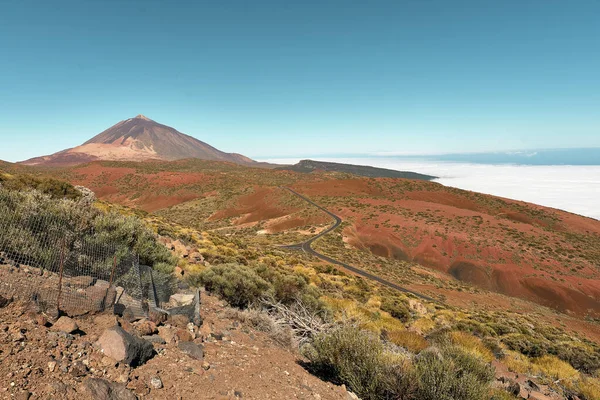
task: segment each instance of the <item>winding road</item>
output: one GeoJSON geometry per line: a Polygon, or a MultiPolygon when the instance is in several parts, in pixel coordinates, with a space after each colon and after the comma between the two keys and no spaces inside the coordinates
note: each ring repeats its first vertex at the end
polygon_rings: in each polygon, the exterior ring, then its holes
{"type": "Polygon", "coordinates": [[[435,300],[429,297],[410,290],[358,268],[352,266],[334,259],[323,254],[319,253],[312,249],[311,244],[315,241],[339,227],[343,220],[338,216],[327,210],[306,197],[287,187],[282,187],[303,200],[331,216],[336,221],[329,228],[307,240],[298,244],[279,246],[282,248],[292,250],[301,250],[331,264],[337,265],[355,274],[377,282],[383,285],[402,292],[411,294],[424,300],[436,302],[435,300]]]}

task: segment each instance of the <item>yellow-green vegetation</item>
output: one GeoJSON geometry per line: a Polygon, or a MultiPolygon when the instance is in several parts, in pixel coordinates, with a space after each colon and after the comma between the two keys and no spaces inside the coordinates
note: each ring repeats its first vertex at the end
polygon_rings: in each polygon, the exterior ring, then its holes
{"type": "Polygon", "coordinates": [[[56,198],[80,199],[81,193],[74,186],[64,181],[59,180],[47,177],[39,177],[28,174],[11,174],[0,171],[0,186],[1,186],[8,190],[17,191],[33,189],[56,198]]]}
{"type": "MultiPolygon", "coordinates": [[[[328,318],[340,329],[352,329],[369,342],[360,359],[341,360],[342,351],[334,344],[347,336],[339,332],[332,339],[327,331],[320,333],[320,338],[306,354],[314,363],[312,371],[343,371],[327,378],[345,384],[363,398],[382,398],[380,390],[404,394],[398,398],[511,399],[510,395],[490,389],[489,363],[496,358],[514,372],[540,376],[544,383],[553,385],[557,390],[564,388],[588,399],[598,398],[598,379],[595,375],[598,364],[598,345],[554,327],[545,325],[532,316],[509,312],[480,311],[474,312],[416,299],[409,295],[396,292],[355,276],[349,275],[300,253],[292,253],[234,236],[224,236],[214,232],[198,232],[149,215],[148,220],[157,230],[179,239],[185,238],[191,245],[196,247],[209,263],[210,267],[182,264],[189,282],[195,285],[204,285],[234,305],[244,307],[266,295],[284,303],[303,296],[315,311],[328,318]],[[361,380],[360,365],[368,365],[378,371],[387,371],[388,378],[373,377],[369,382],[361,380]],[[439,380],[444,392],[428,392],[429,383],[439,380]],[[440,371],[457,371],[443,377],[440,371]],[[465,376],[458,371],[471,371],[465,376]],[[389,373],[390,364],[396,370],[389,373]],[[556,378],[564,380],[555,385],[556,378]],[[397,346],[391,351],[389,345],[397,346]]],[[[346,346],[359,346],[352,341],[346,346]]]]}
{"type": "MultiPolygon", "coordinates": [[[[345,384],[362,398],[443,399],[503,399],[512,397],[490,389],[491,373],[490,360],[498,359],[514,371],[540,376],[550,384],[564,387],[587,399],[599,399],[600,346],[590,341],[544,323],[534,315],[529,316],[511,311],[470,311],[444,305],[442,301],[434,304],[382,287],[375,283],[342,272],[307,255],[286,252],[271,245],[295,242],[306,237],[296,232],[267,235],[256,234],[265,227],[262,222],[250,227],[231,229],[232,217],[210,219],[214,212],[236,204],[238,197],[253,194],[253,185],[275,186],[331,179],[328,175],[300,176],[282,171],[273,173],[232,165],[199,161],[184,161],[176,163],[101,163],[105,167],[131,168],[134,172],[115,182],[117,190],[138,196],[149,191],[151,178],[157,173],[175,171],[206,174],[206,181],[156,189],[156,194],[165,196],[186,191],[201,196],[195,200],[148,215],[142,212],[120,209],[131,218],[144,218],[157,234],[177,239],[198,250],[204,259],[204,265],[178,261],[191,285],[204,285],[237,307],[247,307],[267,296],[287,305],[298,299],[333,325],[334,329],[318,332],[305,350],[314,371],[321,374],[328,370],[329,379],[345,384]]],[[[332,196],[313,197],[315,201],[334,212],[339,209],[357,209],[356,217],[374,220],[384,213],[396,214],[410,220],[441,224],[445,228],[435,233],[443,238],[448,230],[460,229],[467,223],[484,238],[469,237],[481,247],[488,245],[486,235],[492,228],[479,218],[448,220],[434,209],[415,213],[403,207],[399,199],[411,191],[449,192],[496,213],[507,210],[533,218],[551,228],[560,222],[553,213],[507,202],[501,199],[445,188],[431,183],[370,179],[368,189],[391,204],[369,204],[370,195],[332,196]]],[[[426,273],[409,262],[377,256],[371,252],[347,247],[340,232],[351,225],[345,223],[342,228],[315,243],[315,249],[352,265],[356,265],[398,284],[418,283],[450,290],[478,293],[481,289],[431,273],[426,273]]],[[[565,237],[553,258],[572,261],[576,267],[581,260],[597,260],[597,237],[569,237],[565,237]]],[[[513,229],[511,217],[507,215],[506,223],[492,229],[502,230],[518,244],[518,248],[506,248],[521,257],[526,252],[549,255],[541,240],[513,229]]],[[[409,248],[416,246],[420,240],[404,227],[377,220],[383,226],[397,233],[409,248]]],[[[278,207],[303,210],[307,206],[293,196],[281,195],[278,207]]],[[[108,222],[103,224],[107,231],[131,242],[131,238],[108,222]]],[[[99,175],[97,183],[109,178],[99,175]]]]}
{"type": "Polygon", "coordinates": [[[175,281],[172,273],[177,260],[165,247],[158,243],[153,232],[142,219],[112,211],[107,212],[93,205],[92,199],[77,190],[78,196],[51,194],[42,193],[34,187],[26,189],[2,185],[0,189],[0,217],[3,238],[2,249],[9,258],[21,260],[31,266],[48,269],[56,266],[61,246],[68,248],[72,257],[77,257],[78,264],[67,264],[65,268],[67,272],[78,273],[78,270],[68,271],[71,267],[80,268],[83,264],[100,272],[109,273],[115,259],[119,260],[125,257],[128,251],[132,251],[139,255],[140,263],[153,267],[155,282],[165,288],[165,297],[174,287],[175,281]],[[95,250],[93,252],[79,253],[83,247],[95,250]]]}

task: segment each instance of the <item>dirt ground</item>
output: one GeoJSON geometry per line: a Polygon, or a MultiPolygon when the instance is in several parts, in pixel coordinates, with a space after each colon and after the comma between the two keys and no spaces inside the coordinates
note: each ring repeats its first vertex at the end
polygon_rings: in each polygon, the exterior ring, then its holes
{"type": "Polygon", "coordinates": [[[263,333],[255,331],[230,318],[227,309],[221,301],[203,293],[201,311],[204,321],[193,342],[204,345],[204,359],[193,359],[179,350],[177,343],[154,344],[157,355],[144,365],[134,368],[118,363],[102,354],[95,343],[104,330],[120,322],[124,329],[132,331],[132,325],[110,314],[77,317],[79,331],[71,335],[53,330],[42,315],[29,304],[14,302],[0,309],[0,399],[86,399],[85,380],[92,377],[123,384],[140,399],[346,399],[352,398],[344,388],[325,382],[309,374],[299,363],[298,354],[277,345],[263,333]],[[153,378],[159,378],[163,387],[158,389],[151,384],[153,378]]]}

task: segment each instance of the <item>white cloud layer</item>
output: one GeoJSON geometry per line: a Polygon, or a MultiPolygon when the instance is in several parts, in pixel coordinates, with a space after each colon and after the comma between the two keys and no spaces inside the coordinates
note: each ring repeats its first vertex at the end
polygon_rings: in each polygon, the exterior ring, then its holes
{"type": "MultiPolygon", "coordinates": [[[[440,176],[436,181],[447,186],[515,199],[564,210],[600,220],[600,166],[543,166],[497,165],[414,161],[407,161],[398,159],[372,157],[374,158],[330,158],[318,160],[371,166],[440,176]]],[[[282,164],[294,164],[301,159],[278,159],[260,160],[282,164]]]]}

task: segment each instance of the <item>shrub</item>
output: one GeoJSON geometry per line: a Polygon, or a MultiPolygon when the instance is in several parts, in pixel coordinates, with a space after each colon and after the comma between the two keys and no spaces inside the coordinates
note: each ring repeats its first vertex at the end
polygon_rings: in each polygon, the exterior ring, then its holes
{"type": "Polygon", "coordinates": [[[509,349],[514,350],[531,357],[539,357],[548,354],[549,343],[533,337],[520,334],[513,334],[502,338],[502,341],[509,349]]]}
{"type": "Polygon", "coordinates": [[[13,175],[0,172],[0,185],[8,190],[17,191],[22,191],[28,189],[34,189],[53,198],[64,198],[73,200],[77,200],[82,196],[81,192],[72,185],[66,182],[46,177],[38,177],[27,174],[23,174],[13,175]]]}
{"type": "Polygon", "coordinates": [[[62,198],[53,198],[36,190],[20,191],[11,191],[0,187],[0,219],[3,229],[3,249],[10,258],[35,267],[56,270],[64,247],[68,256],[65,265],[65,271],[79,274],[82,267],[100,276],[109,276],[113,263],[113,255],[120,261],[132,250],[139,254],[141,264],[152,266],[155,272],[154,279],[164,287],[164,296],[169,297],[174,284],[172,273],[176,260],[164,246],[157,242],[153,232],[139,219],[133,216],[125,217],[115,212],[105,213],[92,206],[91,196],[87,195],[76,201],[62,198]]]}
{"type": "Polygon", "coordinates": [[[273,289],[272,285],[259,276],[252,268],[236,264],[221,264],[223,265],[212,266],[208,268],[201,273],[200,280],[207,290],[215,293],[224,299],[232,306],[243,308],[263,297],[272,293],[273,289]]]}
{"type": "Polygon", "coordinates": [[[566,343],[561,343],[553,347],[550,351],[550,353],[554,354],[560,359],[568,362],[575,368],[587,374],[593,374],[595,371],[600,370],[600,351],[596,349],[591,349],[581,345],[574,345],[566,343]]]}
{"type": "Polygon", "coordinates": [[[436,348],[431,348],[422,352],[415,358],[413,372],[416,387],[415,392],[415,398],[422,400],[483,400],[489,398],[490,384],[493,378],[493,369],[476,357],[455,347],[450,347],[442,351],[436,348]]]}
{"type": "Polygon", "coordinates": [[[381,305],[381,310],[387,312],[394,317],[404,322],[410,321],[411,314],[409,310],[403,302],[400,299],[385,297],[381,305]]]}
{"type": "Polygon", "coordinates": [[[380,340],[370,333],[353,326],[342,326],[328,333],[317,336],[313,343],[303,349],[303,353],[311,362],[310,368],[317,374],[338,384],[344,384],[361,398],[368,400],[386,398],[390,393],[390,381],[384,356],[384,347],[380,340]]]}

